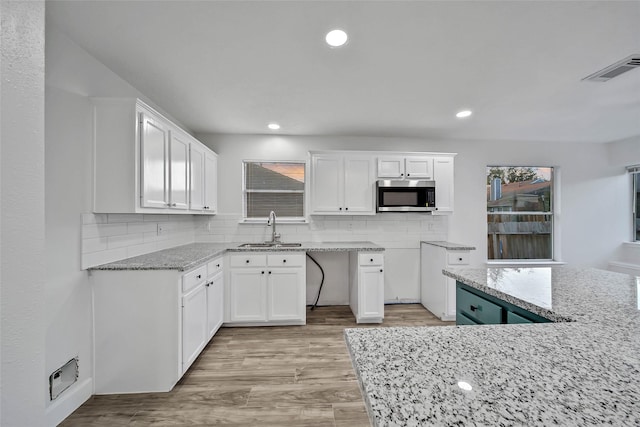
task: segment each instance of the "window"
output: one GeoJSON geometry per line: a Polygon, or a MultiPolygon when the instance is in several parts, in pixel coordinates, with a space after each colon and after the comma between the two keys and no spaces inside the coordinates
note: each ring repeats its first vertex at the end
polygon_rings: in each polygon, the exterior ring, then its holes
{"type": "Polygon", "coordinates": [[[268,218],[270,211],[274,211],[279,219],[288,219],[303,220],[305,215],[305,162],[265,162],[243,161],[243,183],[244,219],[264,219],[268,218]]]}
{"type": "Polygon", "coordinates": [[[488,166],[487,171],[487,211],[488,233],[488,260],[553,260],[553,168],[543,167],[488,166]]]}
{"type": "Polygon", "coordinates": [[[634,230],[633,237],[634,241],[640,242],[640,165],[636,165],[628,168],[632,178],[633,198],[632,212],[633,230],[634,230]]]}

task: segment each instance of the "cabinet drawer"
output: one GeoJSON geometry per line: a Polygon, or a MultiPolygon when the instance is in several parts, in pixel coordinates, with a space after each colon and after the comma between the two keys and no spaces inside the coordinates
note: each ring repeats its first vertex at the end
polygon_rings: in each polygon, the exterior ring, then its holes
{"type": "Polygon", "coordinates": [[[286,254],[269,254],[268,256],[267,265],[270,267],[299,267],[305,265],[305,255],[298,253],[288,253],[286,254]]]}
{"type": "Polygon", "coordinates": [[[451,265],[469,265],[470,252],[455,252],[447,251],[447,263],[451,265]]]}
{"type": "Polygon", "coordinates": [[[502,324],[502,314],[503,308],[481,297],[458,287],[456,291],[457,307],[458,314],[462,314],[482,324],[502,324]]]}
{"type": "Polygon", "coordinates": [[[223,259],[222,257],[221,257],[208,262],[207,267],[208,277],[211,277],[220,272],[223,271],[224,266],[223,259]]]}
{"type": "Polygon", "coordinates": [[[234,255],[230,257],[230,263],[231,267],[261,267],[267,265],[267,255],[263,253],[264,254],[252,254],[238,255],[234,255]]]}
{"type": "Polygon", "coordinates": [[[207,265],[203,265],[188,273],[187,273],[182,276],[182,291],[187,292],[195,287],[201,283],[204,282],[207,276],[207,265]]]}
{"type": "Polygon", "coordinates": [[[534,323],[534,321],[519,315],[508,310],[507,315],[507,324],[511,324],[534,323]]]}
{"type": "Polygon", "coordinates": [[[456,313],[456,325],[476,325],[479,323],[477,323],[473,320],[460,313],[456,313]]]}
{"type": "Polygon", "coordinates": [[[360,266],[382,266],[384,262],[384,255],[379,253],[373,254],[369,253],[369,254],[364,253],[358,255],[358,262],[360,266]]]}

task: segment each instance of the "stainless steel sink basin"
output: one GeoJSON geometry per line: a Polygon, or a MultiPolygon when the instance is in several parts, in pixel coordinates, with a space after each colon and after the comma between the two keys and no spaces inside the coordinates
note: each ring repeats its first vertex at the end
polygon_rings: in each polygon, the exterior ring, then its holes
{"type": "Polygon", "coordinates": [[[300,243],[276,243],[267,242],[263,243],[248,243],[242,244],[237,247],[241,248],[278,248],[299,247],[303,245],[300,243]]]}

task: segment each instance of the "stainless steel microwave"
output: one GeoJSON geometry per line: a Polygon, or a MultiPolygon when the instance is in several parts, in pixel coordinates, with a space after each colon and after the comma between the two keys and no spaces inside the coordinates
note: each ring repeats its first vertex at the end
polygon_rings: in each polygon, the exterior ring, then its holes
{"type": "Polygon", "coordinates": [[[436,210],[435,199],[435,181],[421,180],[378,180],[376,185],[377,201],[377,212],[427,212],[436,210]]]}

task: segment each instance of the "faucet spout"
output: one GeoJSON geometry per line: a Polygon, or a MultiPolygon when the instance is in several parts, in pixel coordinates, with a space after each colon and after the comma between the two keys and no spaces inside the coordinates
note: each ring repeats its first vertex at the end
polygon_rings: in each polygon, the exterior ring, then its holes
{"type": "Polygon", "coordinates": [[[269,217],[267,223],[268,226],[272,226],[272,234],[271,243],[281,242],[280,241],[281,235],[276,232],[276,219],[277,221],[276,215],[274,211],[270,211],[269,217]]]}

